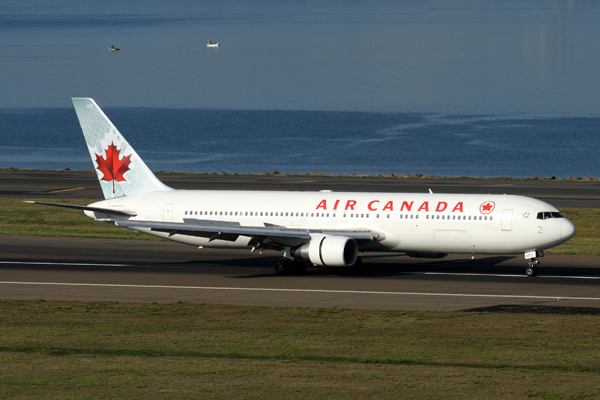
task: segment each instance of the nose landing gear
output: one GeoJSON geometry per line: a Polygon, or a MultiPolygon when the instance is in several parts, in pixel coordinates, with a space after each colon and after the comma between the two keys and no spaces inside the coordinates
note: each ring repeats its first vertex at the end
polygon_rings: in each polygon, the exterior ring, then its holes
{"type": "Polygon", "coordinates": [[[526,252],[524,256],[525,256],[525,258],[529,260],[528,265],[528,266],[525,271],[527,277],[534,277],[538,274],[537,267],[539,263],[538,257],[544,257],[544,252],[541,250],[534,251],[526,252]]]}
{"type": "Polygon", "coordinates": [[[538,263],[539,265],[539,260],[532,258],[529,262],[525,272],[528,277],[534,277],[538,274],[537,267],[538,263]]]}

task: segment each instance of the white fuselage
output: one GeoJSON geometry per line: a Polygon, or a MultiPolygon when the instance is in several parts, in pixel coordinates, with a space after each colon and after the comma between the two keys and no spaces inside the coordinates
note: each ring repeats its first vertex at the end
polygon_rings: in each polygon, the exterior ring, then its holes
{"type": "MultiPolygon", "coordinates": [[[[181,222],[185,219],[238,222],[242,226],[262,226],[266,224],[310,230],[331,229],[368,229],[378,234],[379,240],[360,246],[360,251],[387,251],[413,253],[459,253],[514,254],[547,249],[566,241],[576,233],[573,224],[566,218],[538,218],[540,212],[559,214],[557,209],[548,203],[532,198],[509,195],[379,193],[328,192],[234,191],[189,191],[167,190],[101,201],[92,206],[129,210],[138,214],[134,217],[117,217],[132,220],[167,222],[181,222]]],[[[251,239],[242,235],[234,241],[216,240],[193,236],[152,231],[148,229],[137,229],[143,232],[187,244],[208,247],[247,248],[251,239]]],[[[103,218],[101,214],[87,211],[87,216],[103,218]]]]}

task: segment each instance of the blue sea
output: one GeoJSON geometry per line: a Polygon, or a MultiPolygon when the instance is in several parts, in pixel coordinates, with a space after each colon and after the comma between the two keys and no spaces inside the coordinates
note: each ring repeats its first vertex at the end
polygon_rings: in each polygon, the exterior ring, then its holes
{"type": "Polygon", "coordinates": [[[599,148],[600,105],[600,3],[587,1],[522,0],[426,0],[417,2],[406,0],[339,1],[335,0],[203,0],[57,1],[5,0],[0,3],[0,168],[87,169],[91,167],[70,97],[93,97],[153,170],[192,172],[315,172],[333,174],[419,174],[449,176],[600,177],[596,161],[599,148]],[[220,48],[206,48],[207,40],[221,43],[220,48]],[[121,48],[119,52],[108,52],[110,44],[121,48]]]}
{"type": "MultiPolygon", "coordinates": [[[[447,176],[558,177],[600,177],[597,160],[600,143],[600,118],[549,118],[535,119],[501,118],[494,116],[445,115],[417,113],[336,112],[326,111],[260,111],[139,108],[105,108],[105,112],[149,166],[155,171],[253,173],[269,172],[347,174],[418,174],[447,176]]],[[[75,169],[91,169],[92,165],[74,109],[48,108],[44,109],[0,109],[0,125],[2,129],[2,144],[0,148],[0,168],[75,169]]]]}

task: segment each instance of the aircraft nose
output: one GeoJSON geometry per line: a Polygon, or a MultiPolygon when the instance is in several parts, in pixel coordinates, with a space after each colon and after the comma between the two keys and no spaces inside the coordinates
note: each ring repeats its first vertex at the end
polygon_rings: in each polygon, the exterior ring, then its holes
{"type": "Polygon", "coordinates": [[[562,223],[560,227],[561,238],[565,240],[567,240],[571,238],[575,235],[576,231],[574,224],[570,221],[566,219],[562,222],[562,223]]]}

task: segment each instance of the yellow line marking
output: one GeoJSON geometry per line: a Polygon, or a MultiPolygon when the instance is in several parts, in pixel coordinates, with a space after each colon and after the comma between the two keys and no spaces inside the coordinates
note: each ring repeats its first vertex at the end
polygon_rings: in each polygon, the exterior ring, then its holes
{"type": "Polygon", "coordinates": [[[54,193],[70,191],[86,189],[85,187],[80,187],[79,188],[75,188],[65,189],[52,191],[49,193],[54,193]]]}

